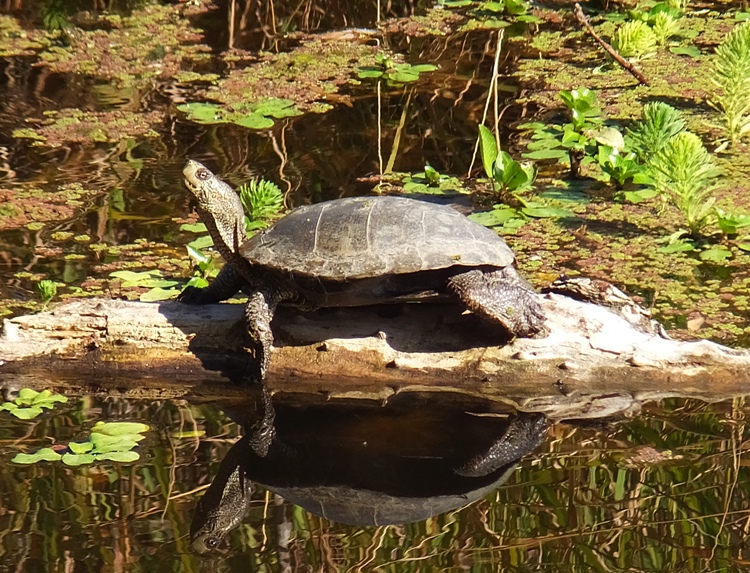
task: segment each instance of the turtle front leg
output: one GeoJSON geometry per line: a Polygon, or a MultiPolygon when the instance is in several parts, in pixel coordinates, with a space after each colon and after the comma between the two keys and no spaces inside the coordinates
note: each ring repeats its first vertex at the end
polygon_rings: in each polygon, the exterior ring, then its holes
{"type": "Polygon", "coordinates": [[[203,288],[190,286],[186,287],[177,297],[177,301],[189,304],[195,304],[200,305],[217,303],[230,298],[239,292],[245,283],[245,282],[231,264],[225,264],[217,276],[208,287],[203,288]]]}
{"type": "Polygon", "coordinates": [[[512,335],[518,337],[529,337],[546,334],[546,329],[544,325],[545,316],[536,294],[530,285],[519,275],[514,267],[509,266],[502,269],[487,271],[476,269],[451,277],[448,282],[448,287],[463,303],[469,310],[490,321],[501,324],[512,335]]]}
{"type": "Polygon", "coordinates": [[[277,306],[281,299],[278,293],[272,290],[256,290],[249,295],[245,313],[246,328],[250,339],[250,344],[254,354],[255,362],[251,370],[246,376],[252,382],[262,383],[265,377],[265,373],[270,362],[270,357],[273,340],[273,335],[270,324],[277,306]]]}

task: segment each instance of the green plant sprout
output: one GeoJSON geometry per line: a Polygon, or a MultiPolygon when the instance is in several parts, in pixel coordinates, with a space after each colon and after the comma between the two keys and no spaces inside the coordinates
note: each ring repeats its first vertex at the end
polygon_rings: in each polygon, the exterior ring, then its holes
{"type": "Polygon", "coordinates": [[[638,163],[635,152],[630,152],[623,154],[616,148],[606,145],[599,145],[597,159],[603,172],[616,182],[616,186],[619,190],[629,181],[636,179],[643,171],[643,167],[638,163]]]}
{"type": "Polygon", "coordinates": [[[485,125],[480,125],[479,130],[481,155],[485,172],[492,183],[494,189],[501,197],[509,192],[518,200],[519,198],[517,194],[531,187],[536,175],[536,171],[534,165],[530,163],[521,163],[515,160],[506,152],[498,148],[496,140],[491,131],[485,125]]]}
{"type": "Polygon", "coordinates": [[[406,63],[396,63],[390,54],[378,54],[377,59],[379,66],[375,67],[359,67],[358,78],[384,78],[390,83],[407,83],[417,81],[421,73],[437,70],[437,66],[430,64],[419,64],[413,65],[406,63]]]}
{"type": "Polygon", "coordinates": [[[7,411],[14,416],[20,419],[29,420],[34,418],[42,414],[44,409],[53,409],[56,403],[64,403],[68,402],[68,398],[59,394],[54,394],[49,390],[45,390],[38,392],[30,388],[24,388],[19,391],[18,395],[14,400],[5,402],[0,405],[0,411],[7,411]]]}
{"type": "Polygon", "coordinates": [[[657,44],[657,36],[647,23],[639,20],[625,22],[619,26],[613,35],[611,41],[612,47],[621,55],[626,58],[641,59],[656,52],[657,44]]]}
{"type": "Polygon", "coordinates": [[[104,422],[100,421],[93,427],[87,442],[71,442],[65,447],[57,449],[45,448],[31,454],[19,453],[11,460],[15,463],[28,465],[44,461],[60,461],[69,466],[77,466],[104,461],[112,461],[120,463],[130,463],[140,459],[140,454],[134,450],[145,437],[144,433],[149,430],[149,425],[135,422],[104,422]]]}
{"type": "Polygon", "coordinates": [[[750,227],[750,215],[742,214],[729,213],[719,208],[715,208],[715,213],[718,225],[722,233],[726,236],[735,235],[739,234],[740,230],[746,228],[750,227]]]}
{"type": "Polygon", "coordinates": [[[48,304],[51,300],[57,293],[57,285],[53,280],[43,279],[38,282],[36,287],[39,295],[42,301],[43,307],[46,308],[48,304]]]}
{"type": "Polygon", "coordinates": [[[582,133],[584,129],[595,126],[601,123],[601,110],[596,104],[596,93],[588,88],[578,88],[571,90],[564,90],[560,91],[559,95],[563,102],[570,110],[572,119],[571,124],[573,130],[578,133],[582,133]]]}
{"type": "Polygon", "coordinates": [[[249,181],[248,185],[240,185],[238,189],[242,203],[246,213],[246,231],[250,233],[267,225],[267,220],[272,218],[280,212],[283,207],[284,197],[278,186],[273,182],[263,179],[249,181]]]}
{"type": "Polygon", "coordinates": [[[711,193],[716,179],[720,174],[720,170],[715,166],[711,157],[698,136],[688,131],[682,131],[669,140],[649,164],[653,171],[655,188],[669,199],[681,212],[692,236],[698,236],[704,227],[713,222],[715,215],[713,207],[715,200],[711,193]]]}
{"type": "Polygon", "coordinates": [[[722,114],[730,144],[735,145],[750,129],[750,22],[745,22],[734,27],[717,49],[713,59],[712,74],[712,81],[720,90],[709,103],[713,107],[722,114]]]}
{"type": "Polygon", "coordinates": [[[293,101],[280,98],[268,98],[255,102],[234,104],[229,107],[207,102],[197,102],[177,105],[177,109],[186,113],[189,120],[202,124],[215,124],[230,123],[256,130],[272,128],[274,124],[274,119],[278,119],[302,115],[302,111],[298,109],[293,101]]]}
{"type": "MultiPolygon", "coordinates": [[[[196,269],[192,278],[187,282],[185,286],[193,286],[197,288],[205,288],[210,284],[208,279],[215,278],[218,274],[218,270],[215,266],[215,259],[211,256],[204,253],[190,244],[186,246],[189,257],[194,261],[196,269]]],[[[175,296],[180,291],[175,290],[175,296]]]]}

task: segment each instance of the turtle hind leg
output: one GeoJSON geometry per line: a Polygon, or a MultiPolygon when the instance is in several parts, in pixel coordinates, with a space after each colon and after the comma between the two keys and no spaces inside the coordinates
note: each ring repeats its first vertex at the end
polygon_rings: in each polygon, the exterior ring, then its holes
{"type": "Polygon", "coordinates": [[[225,264],[219,273],[209,286],[203,288],[190,286],[186,287],[177,297],[177,301],[189,304],[197,304],[197,305],[217,303],[230,298],[239,292],[246,283],[231,264],[225,264]]]}
{"type": "Polygon", "coordinates": [[[489,271],[476,269],[453,276],[448,281],[447,286],[463,303],[472,312],[492,322],[501,324],[511,335],[519,337],[530,337],[547,334],[544,324],[545,316],[534,290],[517,272],[511,265],[505,268],[489,271]]]}

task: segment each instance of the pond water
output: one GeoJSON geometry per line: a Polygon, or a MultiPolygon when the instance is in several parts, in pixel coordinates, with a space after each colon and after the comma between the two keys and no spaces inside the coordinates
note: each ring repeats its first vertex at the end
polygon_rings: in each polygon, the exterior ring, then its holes
{"type": "Polygon", "coordinates": [[[117,397],[75,397],[34,423],[0,418],[3,456],[84,438],[97,419],[140,421],[152,426],[138,449],[142,459],[125,467],[104,462],[75,468],[51,461],[28,466],[5,463],[0,471],[0,564],[7,571],[245,571],[434,570],[665,571],[744,570],[750,500],[750,476],[741,455],[746,446],[745,419],[748,409],[743,399],[712,404],[678,398],[647,404],[636,419],[565,421],[550,424],[538,447],[488,480],[477,478],[477,487],[463,483],[465,494],[457,494],[456,478],[444,477],[506,430],[509,412],[459,395],[411,395],[384,405],[366,401],[307,404],[276,396],[276,428],[285,452],[269,464],[245,452],[243,467],[255,487],[238,521],[215,550],[201,555],[191,545],[189,534],[198,503],[210,482],[227,474],[227,454],[241,432],[226,412],[249,423],[259,415],[253,392],[247,399],[136,400],[117,397]],[[320,509],[343,521],[417,517],[428,508],[430,495],[448,499],[451,491],[461,500],[444,513],[403,525],[345,524],[319,516],[320,509]],[[272,492],[282,491],[317,512],[311,513],[272,492]],[[480,499],[462,508],[481,487],[480,499]],[[385,501],[378,492],[389,491],[395,496],[385,501]],[[419,499],[410,507],[403,499],[419,499]]]}
{"type": "MultiPolygon", "coordinates": [[[[501,202],[481,180],[482,163],[475,149],[478,123],[497,116],[500,145],[518,159],[530,141],[517,127],[534,119],[561,125],[568,119],[557,92],[583,85],[596,89],[608,122],[624,130],[650,100],[663,100],[680,107],[690,128],[711,144],[720,139],[704,71],[715,48],[742,14],[740,2],[684,7],[687,33],[678,43],[697,46],[698,57],[665,51],[639,63],[653,81],[653,92],[601,61],[601,54],[574,24],[567,3],[534,4],[522,17],[495,18],[499,3],[475,3],[450,12],[422,2],[207,2],[123,2],[109,2],[113,15],[93,13],[103,3],[7,2],[0,6],[0,311],[4,317],[42,310],[36,284],[43,278],[57,282],[56,301],[82,295],[136,298],[149,294],[153,284],[129,285],[109,274],[120,270],[154,271],[180,288],[195,271],[184,247],[197,236],[182,224],[198,221],[181,179],[186,158],[201,160],[235,187],[259,176],[279,184],[287,207],[352,195],[403,190],[411,176],[412,192],[481,212],[501,202]],[[194,121],[181,105],[214,102],[226,115],[267,96],[289,99],[301,114],[271,118],[273,126],[251,129],[233,121],[194,121]],[[437,65],[414,82],[356,79],[360,68],[374,68],[381,53],[399,63],[437,65]],[[444,176],[440,185],[427,185],[418,175],[428,163],[444,176]],[[499,73],[497,100],[488,100],[494,66],[499,73]]],[[[417,395],[379,402],[274,396],[276,438],[248,444],[268,408],[254,392],[223,400],[153,393],[148,399],[105,393],[75,394],[50,374],[49,385],[71,400],[30,422],[0,412],[0,570],[15,571],[543,571],[741,571],[747,569],[750,479],[746,468],[745,398],[712,403],[676,398],[646,403],[633,418],[594,420],[552,419],[540,440],[528,437],[512,448],[503,440],[514,421],[528,416],[459,394],[417,395]],[[149,425],[136,462],[68,466],[59,461],[22,465],[10,462],[18,453],[85,440],[96,421],[138,421],[149,425]],[[221,530],[215,550],[190,539],[207,490],[231,509],[232,526],[221,530]],[[482,476],[465,477],[458,471],[500,442],[505,458],[482,476]],[[220,484],[241,474],[241,497],[220,484]]],[[[646,306],[678,337],[703,337],[745,348],[750,338],[747,250],[743,233],[721,233],[715,225],[695,240],[695,251],[662,248],[685,224],[674,204],[624,201],[592,166],[576,181],[559,160],[539,160],[537,187],[523,197],[559,214],[516,218],[496,229],[511,242],[523,274],[540,287],[562,271],[611,280],[646,306]]],[[[750,211],[748,151],[743,143],[715,158],[726,171],[715,190],[719,206],[750,211]]],[[[599,32],[608,34],[619,17],[606,17],[592,13],[599,32]]]]}

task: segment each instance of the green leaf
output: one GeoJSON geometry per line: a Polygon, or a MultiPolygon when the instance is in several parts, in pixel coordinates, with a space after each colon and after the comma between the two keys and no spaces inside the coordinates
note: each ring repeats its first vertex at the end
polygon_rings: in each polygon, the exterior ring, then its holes
{"type": "Polygon", "coordinates": [[[205,254],[195,247],[193,243],[189,243],[186,248],[189,256],[196,264],[208,264],[212,259],[211,257],[205,254]]]}
{"type": "Polygon", "coordinates": [[[480,10],[498,13],[501,13],[505,11],[505,6],[504,2],[493,1],[489,1],[481,4],[479,7],[480,10]]]}
{"type": "Polygon", "coordinates": [[[498,149],[496,139],[490,130],[485,125],[479,125],[480,146],[481,156],[486,175],[491,179],[493,178],[494,165],[498,155],[498,149]]]}
{"type": "Polygon", "coordinates": [[[99,421],[93,427],[92,432],[96,432],[100,434],[111,436],[115,436],[133,434],[139,434],[147,431],[151,428],[144,423],[132,422],[105,422],[99,421]]]}
{"type": "Polygon", "coordinates": [[[504,225],[511,220],[519,218],[523,219],[523,215],[515,209],[508,207],[502,207],[488,211],[470,214],[469,218],[487,227],[501,226],[504,225]]]}
{"type": "Polygon", "coordinates": [[[110,276],[123,280],[122,287],[143,286],[147,286],[147,284],[155,279],[161,280],[161,271],[157,270],[152,270],[141,272],[136,272],[124,270],[120,271],[115,271],[110,273],[110,276]]]}
{"type": "Polygon", "coordinates": [[[569,157],[568,151],[563,149],[540,149],[532,152],[523,153],[522,157],[535,160],[554,159],[568,159],[569,157]]]}
{"type": "Polygon", "coordinates": [[[190,286],[198,288],[206,288],[209,284],[208,280],[202,277],[198,276],[194,276],[186,283],[186,287],[190,286]]]}
{"type": "Polygon", "coordinates": [[[32,419],[42,414],[43,412],[42,408],[34,406],[35,407],[19,407],[15,409],[11,410],[11,414],[19,419],[28,420],[32,419]]]}
{"type": "Polygon", "coordinates": [[[29,405],[33,404],[34,400],[40,393],[30,388],[24,388],[19,391],[18,396],[15,401],[17,405],[23,406],[24,405],[29,405]]]}
{"type": "Polygon", "coordinates": [[[621,191],[614,197],[620,201],[624,200],[636,204],[646,200],[654,198],[658,195],[658,191],[654,189],[642,189],[644,190],[630,191],[621,191]]]}
{"type": "Polygon", "coordinates": [[[508,12],[512,15],[518,16],[522,15],[526,13],[529,7],[525,0],[505,0],[505,6],[508,12]]]}
{"type": "Polygon", "coordinates": [[[107,452],[96,455],[97,461],[102,460],[106,460],[121,463],[129,463],[137,461],[140,457],[140,453],[133,451],[114,451],[110,452],[107,452]]]}
{"type": "Polygon", "coordinates": [[[750,252],[750,243],[746,242],[741,242],[736,245],[739,249],[740,249],[747,252],[750,252]]]}
{"type": "Polygon", "coordinates": [[[296,106],[292,100],[281,98],[269,98],[258,103],[253,111],[257,114],[278,118],[292,117],[301,115],[302,113],[296,106]]]}
{"type": "Polygon", "coordinates": [[[625,146],[624,138],[622,134],[618,129],[611,127],[605,127],[598,130],[592,130],[592,133],[586,134],[602,145],[608,146],[620,152],[625,146]]]}
{"type": "Polygon", "coordinates": [[[51,403],[53,404],[57,402],[64,403],[68,402],[68,398],[62,395],[58,394],[53,394],[50,390],[45,389],[36,396],[32,402],[36,405],[47,404],[51,403]]]}
{"type": "Polygon", "coordinates": [[[207,229],[204,223],[200,222],[192,224],[183,224],[178,228],[182,231],[190,232],[198,234],[199,233],[206,233],[207,229]]]}
{"type": "MultiPolygon", "coordinates": [[[[101,434],[93,433],[91,435],[91,441],[93,445],[93,453],[102,453],[116,451],[130,451],[138,445],[137,441],[125,436],[106,436],[101,434]]],[[[141,434],[136,434],[141,439],[145,438],[141,434]]]]}
{"type": "Polygon", "coordinates": [[[61,459],[61,454],[49,448],[43,448],[32,454],[19,453],[11,460],[13,463],[24,464],[31,464],[43,461],[57,461],[61,459]]]}
{"type": "Polygon", "coordinates": [[[538,218],[564,218],[575,217],[574,213],[568,210],[554,207],[524,207],[521,212],[529,217],[538,218]]]}
{"type": "Polygon", "coordinates": [[[222,108],[219,105],[208,103],[195,102],[191,103],[178,105],[177,109],[186,113],[189,119],[201,124],[209,124],[224,123],[222,108]]]}
{"type": "Polygon", "coordinates": [[[659,252],[667,254],[679,252],[687,252],[695,250],[696,246],[693,242],[685,240],[678,240],[658,249],[659,252]]]}
{"type": "Polygon", "coordinates": [[[80,443],[75,442],[71,442],[67,445],[73,454],[84,454],[89,452],[93,449],[94,445],[89,441],[80,443]]]}
{"type": "Polygon", "coordinates": [[[233,123],[247,128],[259,130],[272,128],[274,124],[273,120],[258,113],[251,113],[241,118],[233,121],[233,123]]]}
{"type": "Polygon", "coordinates": [[[213,241],[210,235],[206,235],[200,237],[189,243],[189,246],[197,250],[208,248],[213,246],[213,241]]]}
{"type": "Polygon", "coordinates": [[[176,297],[181,291],[175,288],[165,289],[158,287],[150,290],[140,295],[139,300],[143,302],[154,302],[168,300],[176,297]]]}
{"type": "Polygon", "coordinates": [[[78,466],[86,464],[90,464],[94,462],[95,458],[93,454],[88,453],[79,455],[77,454],[65,453],[61,458],[63,463],[69,466],[78,466]]]}
{"type": "Polygon", "coordinates": [[[387,74],[389,80],[396,82],[403,83],[407,83],[416,81],[419,79],[419,75],[410,71],[398,71],[396,72],[392,72],[387,74]]]}
{"type": "Polygon", "coordinates": [[[681,55],[688,56],[694,58],[701,56],[701,52],[699,48],[693,45],[688,46],[673,46],[669,48],[669,51],[677,55],[681,55]]]}
{"type": "Polygon", "coordinates": [[[421,73],[433,71],[438,69],[438,66],[431,64],[419,64],[410,66],[410,70],[412,73],[421,74],[421,73]]]}
{"type": "Polygon", "coordinates": [[[438,184],[440,181],[440,173],[430,165],[427,163],[424,171],[425,177],[429,182],[431,184],[438,184]]]}
{"type": "Polygon", "coordinates": [[[732,257],[731,256],[731,251],[725,248],[721,247],[713,247],[705,250],[699,253],[699,257],[701,260],[718,263],[721,263],[732,257]]]}
{"type": "Polygon", "coordinates": [[[376,69],[360,68],[360,70],[357,74],[359,78],[379,78],[383,76],[384,72],[382,69],[376,69]]]}

